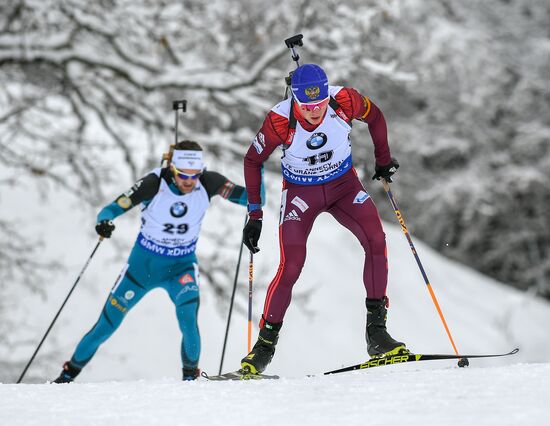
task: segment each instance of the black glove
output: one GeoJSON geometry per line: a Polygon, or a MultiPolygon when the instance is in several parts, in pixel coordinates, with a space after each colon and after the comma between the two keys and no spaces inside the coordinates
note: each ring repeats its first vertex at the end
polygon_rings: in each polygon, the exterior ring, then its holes
{"type": "Polygon", "coordinates": [[[396,172],[399,167],[399,164],[396,159],[392,157],[391,162],[388,164],[383,166],[375,165],[375,173],[372,178],[374,180],[379,180],[382,178],[391,183],[392,181],[391,176],[396,172]]]}
{"type": "Polygon", "coordinates": [[[102,237],[106,238],[110,238],[112,233],[115,228],[115,226],[112,221],[108,220],[103,220],[96,225],[95,229],[97,233],[98,234],[102,237]]]}
{"type": "Polygon", "coordinates": [[[255,219],[249,219],[243,230],[243,242],[250,251],[254,254],[260,251],[258,247],[258,242],[260,237],[262,226],[262,221],[255,219]]]}

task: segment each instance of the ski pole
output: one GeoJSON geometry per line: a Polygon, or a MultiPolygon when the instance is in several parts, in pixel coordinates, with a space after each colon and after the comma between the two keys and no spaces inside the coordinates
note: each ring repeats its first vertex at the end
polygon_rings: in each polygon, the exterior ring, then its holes
{"type": "Polygon", "coordinates": [[[72,287],[66,297],[63,303],[52,321],[43,337],[35,351],[25,367],[19,378],[17,382],[19,384],[23,379],[27,371],[45,340],[57,319],[68,300],[79,281],[86,269],[97,250],[103,239],[104,238],[100,236],[98,241],[96,245],[81,271],[72,287]]]}
{"type": "Polygon", "coordinates": [[[253,285],[253,276],[254,272],[253,255],[252,251],[250,251],[249,266],[249,288],[248,311],[248,354],[251,350],[252,326],[252,307],[253,285]]]}
{"type": "Polygon", "coordinates": [[[187,102],[186,100],[175,100],[177,101],[173,101],[173,109],[175,112],[175,140],[174,144],[178,142],[178,115],[179,117],[178,111],[181,109],[185,114],[186,110],[187,102]]]}
{"type": "MultiPolygon", "coordinates": [[[[451,333],[436,297],[420,259],[413,243],[412,238],[405,223],[403,216],[400,211],[390,188],[389,182],[383,178],[381,179],[385,191],[399,223],[406,237],[417,264],[419,268],[430,295],[438,313],[456,355],[460,356],[451,333]]],[[[458,367],[464,367],[470,364],[468,360],[469,359],[461,357],[458,362],[458,367]]]]}
{"type": "MultiPolygon", "coordinates": [[[[222,374],[224,359],[230,324],[234,302],[239,272],[242,255],[244,243],[241,238],[241,242],[238,259],[235,275],[232,293],[231,298],[229,311],[226,328],[223,347],[222,351],[220,364],[219,369],[219,373],[217,374],[222,374]]],[[[245,221],[244,225],[246,225],[248,214],[245,217],[245,221]]]]}
{"type": "MultiPolygon", "coordinates": [[[[295,49],[296,46],[303,46],[303,34],[298,34],[285,40],[286,47],[290,49],[292,58],[296,63],[297,68],[300,66],[299,61],[300,58],[298,54],[295,49]]],[[[288,99],[288,91],[291,84],[291,80],[293,72],[292,70],[286,78],[285,76],[286,85],[284,99],[288,99]]]]}
{"type": "Polygon", "coordinates": [[[169,148],[169,152],[163,154],[161,164],[165,161],[167,167],[171,161],[174,148],[178,141],[178,120],[179,116],[178,111],[181,109],[184,113],[186,112],[187,102],[186,100],[175,100],[172,104],[173,109],[175,113],[175,140],[174,144],[171,144],[169,148]]]}

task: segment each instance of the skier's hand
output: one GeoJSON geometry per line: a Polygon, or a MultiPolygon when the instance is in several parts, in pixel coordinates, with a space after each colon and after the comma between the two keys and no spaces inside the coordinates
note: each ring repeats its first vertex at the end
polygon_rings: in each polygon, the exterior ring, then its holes
{"type": "Polygon", "coordinates": [[[249,219],[243,230],[243,242],[250,251],[254,254],[260,251],[258,246],[258,242],[260,237],[262,226],[262,221],[255,219],[249,219]]]}
{"type": "Polygon", "coordinates": [[[372,178],[374,180],[379,180],[382,178],[391,183],[392,181],[391,176],[396,172],[399,167],[399,164],[396,159],[392,157],[390,163],[386,165],[382,166],[375,164],[375,173],[372,178]]]}
{"type": "Polygon", "coordinates": [[[95,229],[98,235],[105,238],[110,238],[113,231],[114,231],[115,227],[115,226],[112,221],[108,220],[103,220],[96,225],[95,229]]]}

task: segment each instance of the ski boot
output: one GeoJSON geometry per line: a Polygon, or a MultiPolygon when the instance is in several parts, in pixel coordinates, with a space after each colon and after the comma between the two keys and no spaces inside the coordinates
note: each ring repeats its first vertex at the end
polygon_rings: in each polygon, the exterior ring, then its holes
{"type": "Polygon", "coordinates": [[[76,377],[81,371],[81,369],[75,366],[68,361],[63,364],[63,369],[59,377],[55,379],[52,383],[60,384],[65,383],[69,383],[73,382],[76,377]]]}
{"type": "Polygon", "coordinates": [[[182,370],[183,374],[182,379],[184,381],[192,381],[197,379],[200,375],[200,369],[195,367],[187,368],[186,367],[182,368],[182,370]]]}
{"type": "Polygon", "coordinates": [[[264,324],[259,333],[258,339],[251,351],[246,357],[241,360],[241,368],[242,372],[250,374],[261,374],[271,361],[275,352],[275,348],[279,337],[279,331],[283,323],[270,323],[264,319],[264,324]]]}
{"type": "Polygon", "coordinates": [[[386,327],[387,307],[389,301],[387,297],[380,299],[366,299],[367,317],[367,323],[365,336],[366,338],[368,354],[372,357],[378,357],[401,354],[409,352],[404,343],[394,340],[387,331],[386,327]]]}

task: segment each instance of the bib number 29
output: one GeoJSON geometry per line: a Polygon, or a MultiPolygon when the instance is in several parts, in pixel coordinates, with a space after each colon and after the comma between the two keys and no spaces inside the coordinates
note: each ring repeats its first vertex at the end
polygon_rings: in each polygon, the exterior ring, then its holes
{"type": "Polygon", "coordinates": [[[187,224],[181,224],[177,226],[173,224],[169,223],[166,223],[162,226],[164,226],[163,232],[164,232],[172,234],[176,233],[179,234],[183,234],[187,232],[188,230],[189,225],[187,224]]]}

